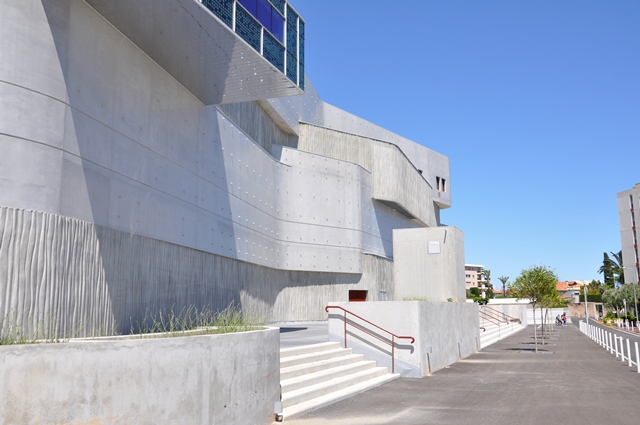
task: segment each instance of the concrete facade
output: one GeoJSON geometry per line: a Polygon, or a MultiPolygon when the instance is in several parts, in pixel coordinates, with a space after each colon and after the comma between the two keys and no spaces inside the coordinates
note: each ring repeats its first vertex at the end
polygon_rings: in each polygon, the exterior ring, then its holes
{"type": "MultiPolygon", "coordinates": [[[[348,300],[349,289],[367,290],[374,302],[382,291],[390,300],[405,296],[406,290],[397,293],[394,263],[403,256],[393,250],[396,229],[440,231],[440,210],[451,206],[449,158],[323,102],[308,80],[290,90],[284,77],[197,0],[84,1],[0,0],[0,148],[0,294],[0,319],[27,327],[54,320],[58,329],[90,335],[113,329],[121,332],[148,311],[192,306],[222,308],[233,302],[269,320],[316,320],[326,317],[322,308],[330,301],[348,300]],[[190,59],[175,63],[182,47],[194,42],[193,50],[182,52],[190,59]],[[262,79],[244,78],[248,66],[262,79]],[[225,87],[203,87],[203,81],[212,84],[225,87]],[[213,74],[228,72],[226,79],[213,74]]],[[[447,287],[441,295],[458,299],[454,289],[464,282],[461,232],[452,230],[457,246],[448,258],[457,264],[435,262],[422,270],[447,287]]]]}
{"type": "MultiPolygon", "coordinates": [[[[332,303],[365,318],[375,317],[375,324],[399,336],[411,336],[416,339],[413,344],[407,339],[395,339],[395,372],[407,377],[424,377],[480,350],[478,311],[478,303],[405,301],[403,302],[332,303]]],[[[357,353],[365,355],[367,359],[375,359],[378,365],[385,366],[391,370],[391,346],[380,339],[389,341],[392,336],[347,313],[347,322],[361,325],[378,337],[371,336],[352,326],[347,326],[347,346],[357,353]]],[[[329,340],[344,343],[344,311],[337,309],[329,309],[329,340]]]]}
{"type": "Polygon", "coordinates": [[[75,340],[62,344],[47,344],[0,346],[0,423],[7,424],[71,423],[76,424],[237,424],[272,424],[274,403],[280,398],[279,349],[279,332],[276,327],[265,330],[228,334],[146,339],[119,339],[75,340]]]}
{"type": "Polygon", "coordinates": [[[394,229],[393,245],[397,256],[395,260],[394,277],[396,284],[395,296],[397,300],[410,299],[420,299],[430,301],[449,301],[464,302],[466,298],[464,275],[464,240],[462,232],[458,228],[448,226],[414,229],[394,229]]]}
{"type": "Polygon", "coordinates": [[[624,278],[626,283],[640,284],[640,262],[638,250],[638,242],[636,224],[636,212],[640,212],[640,182],[631,189],[618,193],[617,198],[622,254],[624,269],[624,278]]]}

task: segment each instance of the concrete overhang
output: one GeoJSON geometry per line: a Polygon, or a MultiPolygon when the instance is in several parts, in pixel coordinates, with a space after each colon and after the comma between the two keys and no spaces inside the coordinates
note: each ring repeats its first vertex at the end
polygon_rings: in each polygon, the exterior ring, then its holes
{"type": "Polygon", "coordinates": [[[206,105],[230,103],[297,95],[302,95],[303,91],[236,34],[197,0],[84,0],[108,21],[206,105]]]}

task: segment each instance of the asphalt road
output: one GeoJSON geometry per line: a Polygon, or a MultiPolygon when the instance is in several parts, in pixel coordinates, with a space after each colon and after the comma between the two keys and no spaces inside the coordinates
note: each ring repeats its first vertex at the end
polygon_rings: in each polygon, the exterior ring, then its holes
{"type": "Polygon", "coordinates": [[[533,327],[528,328],[428,377],[420,379],[403,378],[340,402],[286,421],[286,425],[371,425],[392,424],[415,425],[431,424],[492,425],[535,424],[598,424],[637,425],[640,421],[640,404],[637,400],[640,393],[640,375],[581,333],[576,326],[557,327],[548,345],[541,347],[538,355],[532,351],[533,327]]]}

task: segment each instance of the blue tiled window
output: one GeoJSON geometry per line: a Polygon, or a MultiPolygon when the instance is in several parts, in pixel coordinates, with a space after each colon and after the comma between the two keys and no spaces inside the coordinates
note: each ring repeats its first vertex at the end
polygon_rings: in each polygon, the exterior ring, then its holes
{"type": "Polygon", "coordinates": [[[210,10],[228,26],[231,28],[232,26],[233,12],[233,0],[203,0],[202,4],[210,10]]]}
{"type": "Polygon", "coordinates": [[[236,8],[236,33],[257,51],[260,52],[261,30],[261,25],[251,15],[241,8],[236,8]]]}
{"type": "Polygon", "coordinates": [[[291,54],[297,55],[297,32],[293,26],[291,26],[288,22],[287,27],[287,44],[286,42],[287,49],[291,54]]]}
{"type": "Polygon", "coordinates": [[[299,82],[298,86],[303,90],[304,90],[304,65],[300,64],[299,75],[300,75],[299,82]]]}
{"type": "Polygon", "coordinates": [[[282,72],[284,72],[284,58],[285,50],[283,46],[273,37],[269,33],[264,33],[263,46],[263,56],[277,68],[282,72]]]}
{"type": "Polygon", "coordinates": [[[274,7],[276,9],[283,15],[284,15],[285,11],[285,1],[283,0],[269,0],[270,2],[274,7]]]}
{"type": "Polygon", "coordinates": [[[298,63],[295,57],[295,56],[288,52],[287,53],[287,64],[286,73],[287,77],[295,83],[297,84],[297,76],[298,68],[297,70],[298,63]]]}
{"type": "Polygon", "coordinates": [[[238,0],[241,5],[254,17],[261,23],[263,27],[273,34],[281,43],[284,42],[284,17],[279,13],[277,9],[272,6],[269,0],[238,0]]]}
{"type": "Polygon", "coordinates": [[[299,60],[302,65],[304,65],[304,39],[302,38],[300,38],[299,43],[299,60]]]}

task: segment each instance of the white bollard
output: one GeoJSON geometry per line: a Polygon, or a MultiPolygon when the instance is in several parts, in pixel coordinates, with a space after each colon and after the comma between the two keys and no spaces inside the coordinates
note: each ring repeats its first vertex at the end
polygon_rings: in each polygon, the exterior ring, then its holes
{"type": "Polygon", "coordinates": [[[613,339],[614,337],[615,351],[616,358],[618,358],[619,354],[618,347],[618,339],[617,335],[614,334],[613,339]]]}
{"type": "Polygon", "coordinates": [[[632,367],[632,363],[630,346],[630,342],[628,338],[626,340],[627,351],[628,363],[629,368],[630,367],[632,367]]]}
{"type": "Polygon", "coordinates": [[[613,340],[613,336],[612,332],[609,332],[609,341],[610,351],[612,355],[614,352],[613,340]]]}
{"type": "Polygon", "coordinates": [[[637,373],[640,373],[640,353],[639,348],[637,340],[634,344],[635,345],[636,361],[637,373]]]}
{"type": "Polygon", "coordinates": [[[624,355],[624,350],[623,337],[620,337],[620,350],[621,360],[623,363],[625,358],[624,355]]]}

